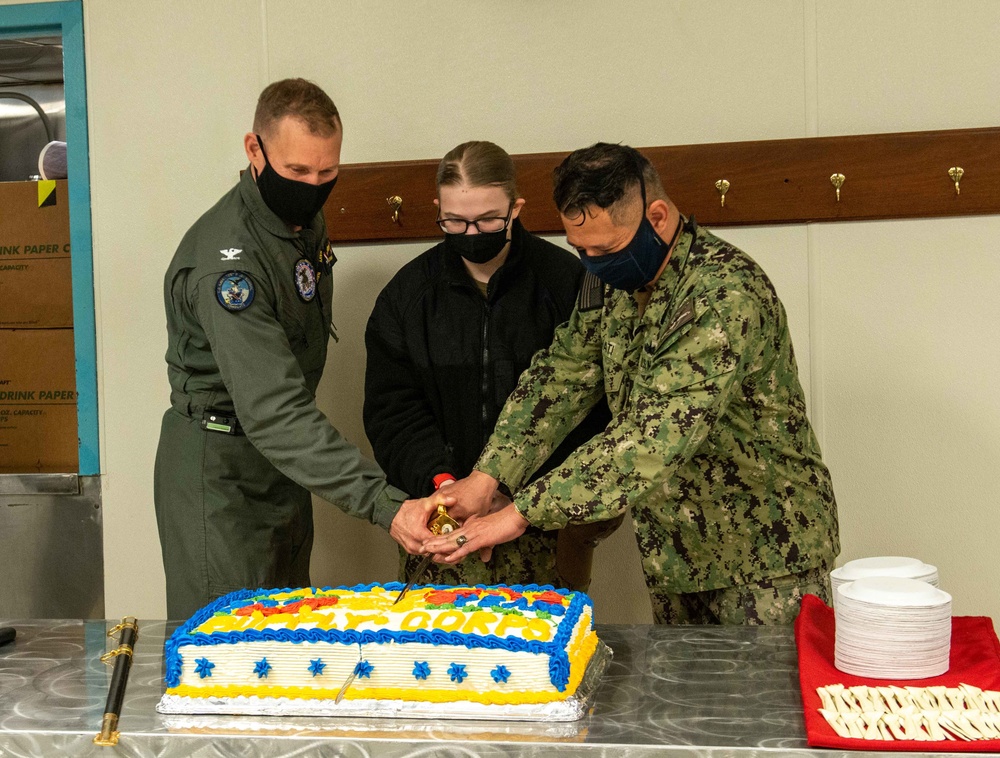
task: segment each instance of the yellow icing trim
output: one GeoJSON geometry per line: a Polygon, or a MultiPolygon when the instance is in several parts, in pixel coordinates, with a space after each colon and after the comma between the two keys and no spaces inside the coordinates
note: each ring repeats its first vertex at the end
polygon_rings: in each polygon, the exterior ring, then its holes
{"type": "MultiPolygon", "coordinates": [[[[354,684],[345,695],[346,700],[368,699],[442,702],[471,702],[487,704],[541,703],[564,699],[567,695],[557,692],[513,692],[509,693],[497,692],[482,693],[470,690],[439,690],[408,688],[381,688],[363,689],[354,684]]],[[[317,700],[331,700],[336,698],[340,689],[315,689],[304,687],[250,687],[234,685],[203,688],[182,685],[168,690],[168,694],[200,698],[233,697],[243,696],[299,698],[317,700]]]]}
{"type": "MultiPolygon", "coordinates": [[[[535,704],[564,700],[575,693],[581,682],[586,666],[596,649],[598,638],[594,631],[589,629],[576,649],[570,653],[570,678],[565,692],[551,691],[514,691],[506,692],[499,690],[480,692],[469,690],[438,690],[415,688],[366,688],[357,679],[345,695],[345,699],[371,699],[439,702],[472,702],[490,705],[517,704],[535,704]]],[[[336,698],[340,688],[285,687],[264,685],[256,686],[228,685],[207,687],[186,685],[167,689],[167,694],[197,698],[246,696],[298,698],[320,700],[336,698]]]]}

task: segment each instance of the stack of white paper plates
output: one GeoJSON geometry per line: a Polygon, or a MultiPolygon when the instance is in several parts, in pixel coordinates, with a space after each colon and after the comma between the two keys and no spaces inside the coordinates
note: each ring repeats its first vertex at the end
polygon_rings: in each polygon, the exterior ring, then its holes
{"type": "Polygon", "coordinates": [[[892,556],[880,556],[854,560],[832,571],[830,575],[833,600],[835,607],[837,602],[837,589],[841,584],[864,578],[877,577],[893,577],[914,579],[938,586],[939,578],[937,568],[915,558],[892,556]]]}
{"type": "Polygon", "coordinates": [[[917,679],[940,675],[948,671],[951,639],[951,595],[925,582],[908,578],[874,577],[840,584],[835,608],[836,622],[835,664],[839,670],[854,675],[886,679],[917,679]]]}

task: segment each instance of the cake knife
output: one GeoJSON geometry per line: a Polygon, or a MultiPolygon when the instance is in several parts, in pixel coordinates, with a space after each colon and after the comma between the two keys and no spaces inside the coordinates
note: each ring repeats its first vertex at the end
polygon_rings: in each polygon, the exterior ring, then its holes
{"type": "MultiPolygon", "coordinates": [[[[445,505],[439,504],[434,518],[429,522],[428,527],[433,534],[437,535],[450,533],[460,526],[458,522],[449,516],[445,505]]],[[[397,605],[416,583],[429,566],[432,559],[432,554],[424,556],[410,577],[408,581],[393,603],[393,605],[397,605]]]]}
{"type": "MultiPolygon", "coordinates": [[[[344,698],[348,689],[355,679],[358,673],[358,665],[352,670],[340,689],[335,699],[335,704],[340,704],[344,698]]],[[[359,659],[358,661],[359,665],[363,657],[363,653],[360,643],[359,646],[359,659]]]]}

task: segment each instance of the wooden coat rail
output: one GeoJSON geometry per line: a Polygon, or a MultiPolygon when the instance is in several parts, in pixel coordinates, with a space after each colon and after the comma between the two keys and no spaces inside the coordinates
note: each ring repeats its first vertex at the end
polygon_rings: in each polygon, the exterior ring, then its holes
{"type": "MultiPolygon", "coordinates": [[[[950,216],[1000,213],[1000,128],[954,130],[639,148],[657,167],[666,189],[679,208],[707,226],[748,225],[950,216]],[[838,199],[832,176],[843,175],[838,199]],[[723,206],[721,191],[728,183],[723,206]]],[[[342,165],[339,183],[324,208],[331,239],[337,243],[440,238],[434,203],[436,160],[342,165]]],[[[528,200],[520,217],[527,228],[535,233],[563,233],[552,199],[551,172],[568,153],[515,154],[520,192],[528,200]]]]}

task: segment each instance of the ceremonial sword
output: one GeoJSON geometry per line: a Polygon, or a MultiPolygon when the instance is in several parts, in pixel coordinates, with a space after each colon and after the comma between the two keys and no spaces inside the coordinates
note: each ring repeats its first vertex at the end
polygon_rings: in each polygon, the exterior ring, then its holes
{"type": "MultiPolygon", "coordinates": [[[[428,523],[429,530],[435,535],[450,533],[461,525],[447,514],[447,507],[443,504],[438,504],[435,515],[428,523]]],[[[433,556],[429,554],[422,559],[393,603],[393,605],[398,604],[419,579],[429,565],[433,556]]],[[[357,675],[357,667],[350,674],[340,689],[335,699],[335,704],[339,704],[344,698],[349,688],[357,675]]]]}
{"type": "MultiPolygon", "coordinates": [[[[428,524],[428,528],[433,534],[437,535],[450,533],[460,526],[457,521],[449,516],[445,505],[439,503],[435,516],[428,524]]],[[[398,604],[424,573],[432,560],[432,554],[424,556],[395,600],[393,605],[398,604]]]]}

